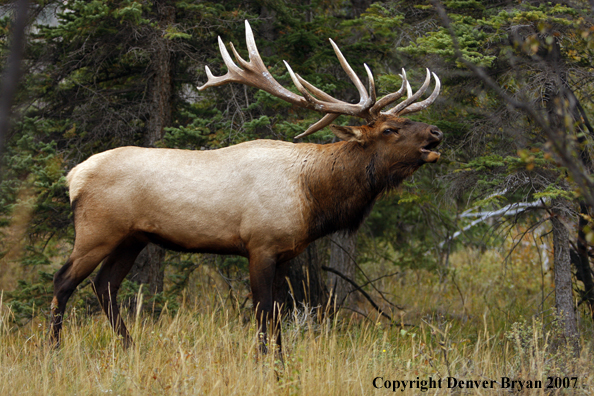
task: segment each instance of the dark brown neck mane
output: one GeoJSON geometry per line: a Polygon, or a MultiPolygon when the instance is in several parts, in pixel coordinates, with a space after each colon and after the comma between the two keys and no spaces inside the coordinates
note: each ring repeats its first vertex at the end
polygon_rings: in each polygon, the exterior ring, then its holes
{"type": "Polygon", "coordinates": [[[409,166],[391,166],[384,160],[380,159],[374,150],[367,149],[357,142],[340,142],[332,144],[314,146],[302,160],[301,178],[300,182],[305,194],[306,205],[310,208],[309,227],[309,238],[313,240],[337,231],[344,230],[350,232],[356,231],[370,212],[378,196],[384,192],[399,185],[405,177],[409,176],[414,170],[409,170],[409,166]]]}

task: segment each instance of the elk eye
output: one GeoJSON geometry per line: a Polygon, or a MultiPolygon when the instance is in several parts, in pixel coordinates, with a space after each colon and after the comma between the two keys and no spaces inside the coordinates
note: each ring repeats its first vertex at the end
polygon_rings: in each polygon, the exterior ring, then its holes
{"type": "Polygon", "coordinates": [[[383,132],[384,135],[394,134],[398,134],[398,130],[397,129],[393,129],[387,128],[389,129],[385,129],[383,132]]]}

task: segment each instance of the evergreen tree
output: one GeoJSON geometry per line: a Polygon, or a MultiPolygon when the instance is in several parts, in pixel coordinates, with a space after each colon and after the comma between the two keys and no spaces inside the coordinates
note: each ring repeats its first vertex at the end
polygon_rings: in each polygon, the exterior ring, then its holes
{"type": "MultiPolygon", "coordinates": [[[[378,96],[399,89],[401,68],[405,67],[414,89],[420,85],[427,65],[443,80],[442,93],[433,107],[409,118],[437,125],[447,136],[439,166],[423,168],[399,190],[379,201],[357,236],[356,255],[350,253],[350,265],[374,269],[380,264],[438,270],[447,279],[449,253],[463,243],[483,248],[496,244],[496,238],[484,237],[489,228],[484,222],[462,233],[453,234],[469,224],[461,215],[478,208],[495,211],[517,203],[541,202],[548,212],[526,211],[516,219],[531,225],[552,214],[579,226],[578,236],[565,239],[558,233],[556,241],[575,241],[572,261],[576,265],[582,298],[594,307],[589,251],[594,235],[588,193],[554,145],[561,141],[577,170],[591,171],[590,144],[593,134],[589,121],[594,113],[592,74],[594,32],[587,2],[505,2],[452,0],[444,2],[459,49],[436,9],[437,3],[425,0],[380,2],[358,1],[228,1],[224,2],[107,0],[33,2],[32,16],[55,14],[55,23],[40,18],[30,27],[23,79],[13,109],[16,119],[7,137],[0,188],[0,220],[3,231],[0,266],[18,269],[22,281],[13,295],[24,315],[50,302],[51,274],[66,256],[74,237],[65,180],[67,171],[93,154],[126,144],[189,149],[214,149],[258,138],[291,140],[319,118],[317,113],[294,107],[262,91],[232,84],[198,93],[195,86],[206,82],[203,66],[208,64],[216,76],[226,73],[216,42],[217,36],[234,43],[242,56],[246,57],[243,21],[249,19],[265,64],[283,86],[295,90],[282,60],[286,60],[301,76],[341,100],[357,102],[357,92],[343,72],[327,39],[335,40],[357,74],[365,77],[364,62],[375,72],[378,96]],[[508,96],[533,108],[555,130],[563,132],[563,138],[553,142],[530,116],[513,107],[464,62],[480,67],[508,96]]],[[[173,292],[184,286],[198,262],[215,262],[223,271],[246,270],[246,259],[201,257],[184,258],[155,251],[143,259],[132,275],[158,292],[163,260],[171,265],[173,292]]],[[[325,295],[321,264],[339,256],[340,248],[331,253],[331,242],[321,241],[298,260],[291,285],[302,285],[309,270],[318,294],[325,295]]],[[[0,18],[0,57],[6,59],[12,13],[0,18]]],[[[335,137],[324,129],[304,141],[326,143],[335,137]]],[[[344,271],[357,282],[365,278],[361,271],[345,267],[344,271]]],[[[344,125],[361,122],[343,115],[335,122],[344,125]]],[[[308,299],[306,290],[294,291],[308,299]]]]}
{"type": "MultiPolygon", "coordinates": [[[[467,134],[459,139],[456,154],[458,171],[452,178],[452,192],[455,197],[474,200],[474,206],[497,209],[515,203],[540,201],[552,220],[555,245],[555,277],[558,313],[565,315],[566,336],[574,340],[577,334],[570,278],[569,256],[557,253],[569,251],[568,230],[564,224],[577,222],[576,212],[579,207],[581,219],[590,218],[590,209],[586,201],[591,202],[590,185],[591,159],[588,151],[594,134],[589,122],[593,109],[591,84],[584,84],[584,79],[591,81],[592,43],[591,33],[592,21],[586,2],[578,4],[527,2],[511,7],[505,4],[494,6],[485,1],[445,1],[446,14],[438,15],[441,3],[417,2],[414,7],[424,11],[423,21],[434,20],[437,27],[426,32],[403,50],[414,56],[430,56],[449,70],[447,85],[451,100],[458,105],[450,107],[452,113],[464,120],[462,124],[467,134]]],[[[579,238],[575,238],[577,250],[572,253],[579,278],[584,284],[583,296],[593,309],[591,268],[586,251],[586,221],[580,221],[579,238]]]]}

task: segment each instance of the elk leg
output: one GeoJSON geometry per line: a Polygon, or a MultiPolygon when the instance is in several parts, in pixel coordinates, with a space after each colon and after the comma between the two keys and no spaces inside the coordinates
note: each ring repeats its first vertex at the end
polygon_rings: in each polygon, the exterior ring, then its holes
{"type": "Polygon", "coordinates": [[[90,275],[97,266],[110,252],[114,246],[106,244],[88,249],[81,249],[75,242],[75,247],[71,255],[63,267],[58,270],[54,276],[54,294],[51,306],[50,333],[51,342],[57,347],[60,345],[60,334],[67,303],[76,288],[84,279],[90,275]]]}
{"type": "Polygon", "coordinates": [[[276,342],[281,360],[282,360],[282,344],[281,335],[282,313],[282,309],[286,301],[288,293],[288,287],[286,279],[289,267],[289,262],[285,262],[276,266],[273,287],[273,295],[274,307],[272,317],[272,333],[276,334],[276,342]]]}
{"type": "Polygon", "coordinates": [[[132,267],[136,258],[142,249],[146,246],[146,242],[142,242],[133,238],[129,238],[120,244],[106,259],[102,265],[93,282],[93,288],[98,298],[103,310],[107,316],[114,331],[122,337],[122,341],[125,348],[133,345],[133,341],[129,334],[124,322],[121,317],[117,301],[117,296],[121,283],[132,267]]]}
{"type": "Polygon", "coordinates": [[[249,267],[250,277],[250,283],[252,291],[252,295],[260,344],[259,348],[261,353],[267,354],[267,322],[272,319],[273,305],[273,285],[276,267],[276,261],[269,257],[250,257],[250,263],[249,267]]]}

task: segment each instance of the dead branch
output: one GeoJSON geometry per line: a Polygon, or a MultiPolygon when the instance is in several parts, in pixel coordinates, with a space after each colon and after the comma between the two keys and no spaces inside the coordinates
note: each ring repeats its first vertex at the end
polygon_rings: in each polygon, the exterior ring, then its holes
{"type": "Polygon", "coordinates": [[[354,291],[359,291],[370,303],[378,313],[390,320],[392,322],[392,318],[381,309],[374,301],[369,294],[364,291],[358,284],[335,269],[324,266],[320,267],[327,272],[331,272],[339,276],[346,281],[355,287],[354,291]]]}

